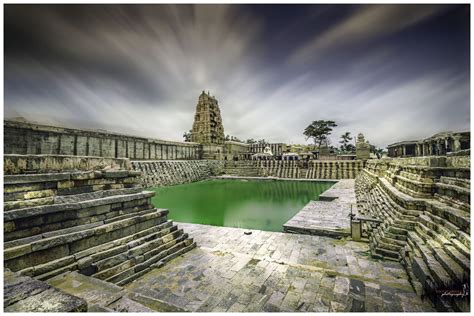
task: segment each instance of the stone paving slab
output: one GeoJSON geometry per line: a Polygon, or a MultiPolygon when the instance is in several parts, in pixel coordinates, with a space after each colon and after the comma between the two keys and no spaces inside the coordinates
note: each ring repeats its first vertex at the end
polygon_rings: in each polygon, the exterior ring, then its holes
{"type": "Polygon", "coordinates": [[[161,300],[189,311],[254,312],[274,312],[285,311],[289,312],[380,311],[400,312],[417,311],[434,311],[430,303],[422,300],[416,295],[408,281],[405,271],[399,263],[379,261],[370,258],[368,244],[360,242],[317,236],[284,233],[183,223],[178,224],[197,242],[198,247],[170,262],[162,268],[153,270],[125,287],[130,292],[161,300]],[[251,231],[250,235],[243,234],[251,231]]]}
{"type": "Polygon", "coordinates": [[[355,179],[344,179],[338,181],[336,184],[320,195],[320,201],[311,201],[291,219],[283,225],[285,231],[305,234],[327,236],[333,237],[350,236],[350,220],[349,216],[352,205],[352,212],[356,214],[356,200],[354,188],[355,179]]]}

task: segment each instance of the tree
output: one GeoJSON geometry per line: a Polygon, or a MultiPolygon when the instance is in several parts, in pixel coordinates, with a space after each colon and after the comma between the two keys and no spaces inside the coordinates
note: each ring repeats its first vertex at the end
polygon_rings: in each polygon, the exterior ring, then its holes
{"type": "Polygon", "coordinates": [[[385,155],[385,150],[382,148],[376,148],[375,151],[375,153],[378,159],[380,159],[383,155],[384,153],[385,155]]]}
{"type": "Polygon", "coordinates": [[[323,141],[328,141],[328,136],[332,133],[332,128],[337,126],[336,121],[326,120],[317,120],[319,121],[314,121],[309,125],[306,128],[303,133],[306,137],[306,139],[313,138],[315,144],[321,147],[323,141]]]}
{"type": "Polygon", "coordinates": [[[267,141],[264,139],[260,139],[262,140],[258,140],[257,143],[261,145],[263,145],[267,144],[267,141]]]}
{"type": "Polygon", "coordinates": [[[370,145],[370,152],[375,154],[379,160],[385,153],[386,153],[384,149],[383,148],[377,147],[374,145],[370,145]]]}
{"type": "Polygon", "coordinates": [[[251,139],[247,139],[246,142],[248,144],[253,144],[257,142],[252,138],[251,139]]]}
{"type": "Polygon", "coordinates": [[[184,132],[183,137],[185,142],[189,142],[191,141],[192,131],[193,130],[189,130],[189,132],[184,132]]]}
{"type": "Polygon", "coordinates": [[[345,152],[348,152],[348,146],[353,138],[350,136],[350,132],[346,132],[342,135],[341,136],[341,141],[338,143],[341,143],[341,150],[345,152]]]}
{"type": "Polygon", "coordinates": [[[348,153],[352,153],[356,151],[356,147],[352,144],[350,144],[350,143],[346,145],[345,151],[348,153]]]}

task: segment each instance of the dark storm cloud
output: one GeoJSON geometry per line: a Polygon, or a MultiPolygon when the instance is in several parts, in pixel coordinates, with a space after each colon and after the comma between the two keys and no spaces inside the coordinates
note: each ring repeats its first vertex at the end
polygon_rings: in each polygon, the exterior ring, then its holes
{"type": "Polygon", "coordinates": [[[158,138],[180,140],[182,133],[191,127],[197,97],[201,90],[210,90],[219,100],[226,133],[243,138],[265,138],[273,141],[304,142],[301,132],[308,123],[317,119],[334,119],[340,124],[333,134],[337,136],[347,130],[353,133],[363,132],[372,143],[383,145],[400,140],[425,137],[443,130],[469,129],[469,5],[419,5],[162,5],[5,5],[5,116],[22,116],[28,119],[52,123],[59,122],[80,127],[101,128],[158,138]]]}

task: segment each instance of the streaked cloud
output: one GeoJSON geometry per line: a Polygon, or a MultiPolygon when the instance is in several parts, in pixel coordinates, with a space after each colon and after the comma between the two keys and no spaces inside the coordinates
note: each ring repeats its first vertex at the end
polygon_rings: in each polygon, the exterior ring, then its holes
{"type": "Polygon", "coordinates": [[[315,34],[314,38],[294,52],[290,58],[290,62],[295,63],[305,62],[331,50],[343,47],[347,47],[356,42],[367,42],[375,38],[389,35],[407,28],[434,16],[439,13],[448,9],[449,7],[445,5],[385,5],[369,5],[363,6],[338,23],[332,26],[321,34],[315,34]]]}
{"type": "MultiPolygon", "coordinates": [[[[5,117],[20,116],[41,122],[88,128],[97,128],[155,138],[182,140],[182,134],[191,128],[198,95],[203,90],[209,90],[219,101],[226,133],[243,139],[252,138],[293,143],[306,142],[301,131],[314,119],[333,119],[339,123],[333,134],[333,143],[338,143],[337,137],[346,131],[365,133],[367,139],[380,146],[401,140],[428,136],[441,130],[469,129],[469,68],[469,57],[461,48],[469,45],[469,33],[450,21],[447,6],[347,6],[342,18],[339,13],[341,6],[311,6],[297,12],[284,8],[285,20],[279,15],[271,16],[272,6],[208,5],[175,5],[27,6],[7,6],[5,10],[5,117]],[[448,13],[438,28],[457,33],[454,37],[436,38],[423,37],[423,41],[416,41],[428,31],[420,28],[421,22],[448,13]],[[392,34],[402,32],[418,46],[411,46],[396,39],[386,40],[392,34]],[[369,41],[377,42],[361,52],[351,48],[365,44],[369,41]],[[427,58],[420,55],[420,47],[431,53],[427,58]],[[309,26],[315,24],[315,31],[307,32],[309,26]],[[412,29],[419,33],[410,38],[412,29]]],[[[454,10],[456,15],[466,16],[464,7],[454,10]]]]}

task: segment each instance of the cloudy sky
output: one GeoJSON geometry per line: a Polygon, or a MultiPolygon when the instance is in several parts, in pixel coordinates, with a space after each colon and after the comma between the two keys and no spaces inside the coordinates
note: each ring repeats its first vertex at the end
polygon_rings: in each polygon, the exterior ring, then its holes
{"type": "Polygon", "coordinates": [[[197,99],[202,90],[207,90],[219,100],[225,133],[244,139],[251,138],[290,143],[304,143],[303,129],[313,120],[333,119],[340,125],[333,131],[332,144],[337,143],[342,132],[363,133],[370,142],[379,146],[402,140],[423,138],[444,130],[469,130],[470,114],[469,5],[315,5],[45,5],[5,5],[5,80],[4,117],[21,117],[39,122],[86,128],[99,128],[154,138],[181,140],[183,132],[191,129],[197,99]]]}

